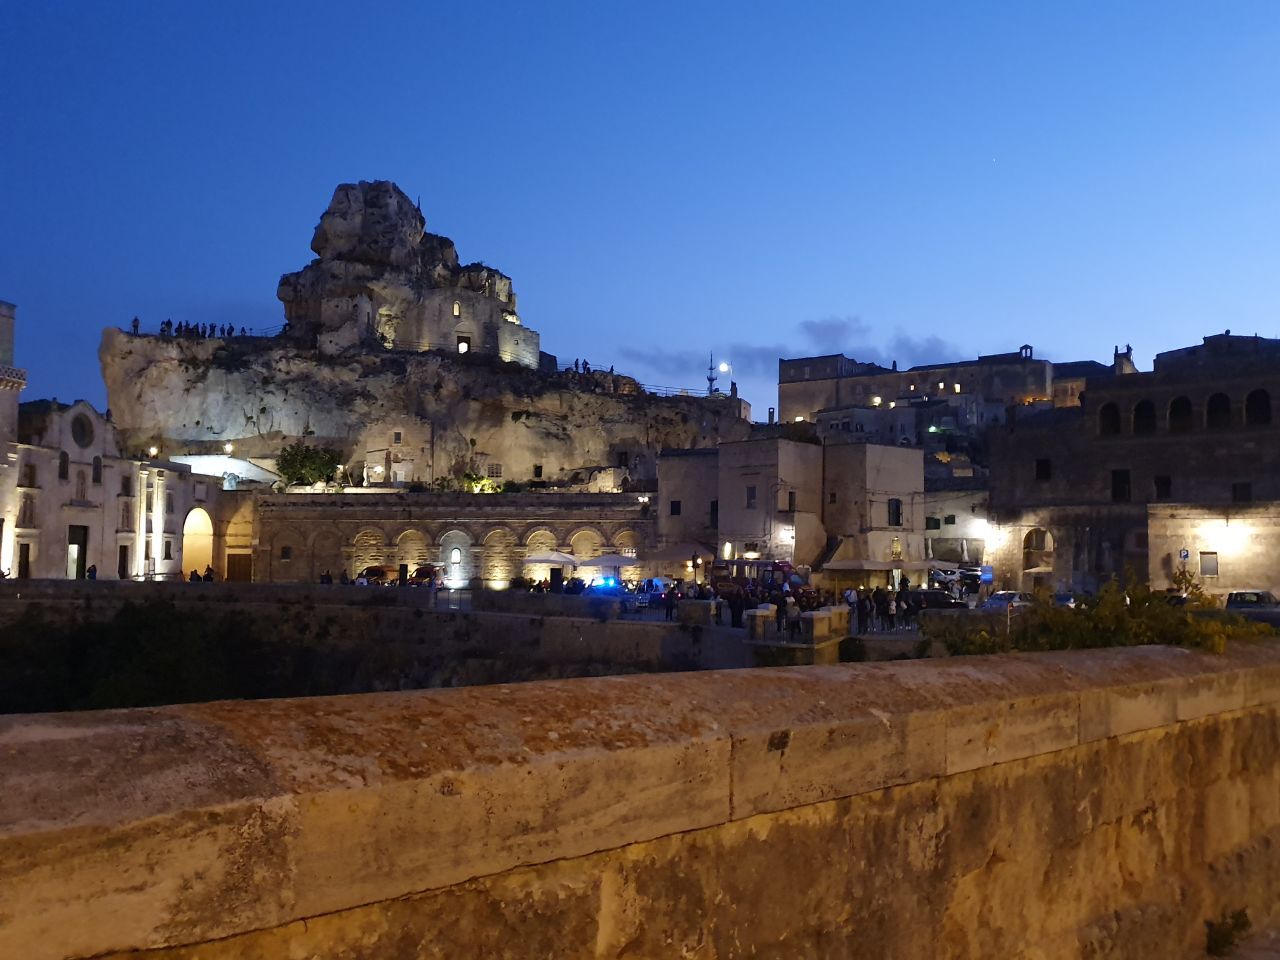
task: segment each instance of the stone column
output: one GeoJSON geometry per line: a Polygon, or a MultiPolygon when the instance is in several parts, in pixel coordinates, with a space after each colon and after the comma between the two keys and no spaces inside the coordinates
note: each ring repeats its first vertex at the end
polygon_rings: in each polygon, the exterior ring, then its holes
{"type": "Polygon", "coordinates": [[[150,473],[149,469],[141,468],[138,472],[134,489],[135,498],[134,513],[134,523],[135,529],[133,547],[133,566],[135,575],[143,579],[146,574],[146,527],[147,523],[146,496],[150,473]]]}
{"type": "Polygon", "coordinates": [[[151,536],[152,550],[152,556],[155,561],[155,571],[160,574],[163,561],[164,522],[165,514],[165,470],[156,468],[153,486],[152,519],[152,532],[151,536]]]}

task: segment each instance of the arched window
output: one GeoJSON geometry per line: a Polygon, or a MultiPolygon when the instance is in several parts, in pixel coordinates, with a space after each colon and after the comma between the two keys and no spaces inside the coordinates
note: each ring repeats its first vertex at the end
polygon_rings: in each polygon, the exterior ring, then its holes
{"type": "Polygon", "coordinates": [[[102,461],[100,456],[94,456],[92,463],[92,484],[102,484],[102,461]]]}
{"type": "Polygon", "coordinates": [[[1262,426],[1272,424],[1270,397],[1267,391],[1258,388],[1247,395],[1245,405],[1245,423],[1249,426],[1262,426]]]}
{"type": "Polygon", "coordinates": [[[1099,433],[1104,436],[1117,435],[1121,433],[1121,422],[1118,407],[1113,403],[1107,403],[1102,406],[1099,412],[1099,433]]]}
{"type": "Polygon", "coordinates": [[[1153,403],[1148,400],[1142,400],[1133,407],[1133,434],[1138,435],[1149,435],[1156,433],[1156,411],[1153,403]]]}
{"type": "Polygon", "coordinates": [[[67,480],[69,477],[69,455],[64,451],[59,453],[58,480],[67,480]]]}
{"type": "Polygon", "coordinates": [[[1193,414],[1191,400],[1185,396],[1178,396],[1169,405],[1169,432],[1174,433],[1182,433],[1191,432],[1193,425],[1193,414]]]}
{"type": "Polygon", "coordinates": [[[1217,393],[1210,396],[1206,405],[1206,426],[1210,429],[1225,429],[1230,426],[1231,418],[1231,406],[1229,398],[1225,394],[1217,393]]]}
{"type": "Polygon", "coordinates": [[[457,318],[461,316],[461,305],[460,301],[454,300],[452,308],[452,313],[453,317],[457,318]]]}
{"type": "Polygon", "coordinates": [[[459,564],[461,561],[461,551],[459,547],[453,547],[450,552],[449,557],[449,562],[452,564],[459,564]]]}

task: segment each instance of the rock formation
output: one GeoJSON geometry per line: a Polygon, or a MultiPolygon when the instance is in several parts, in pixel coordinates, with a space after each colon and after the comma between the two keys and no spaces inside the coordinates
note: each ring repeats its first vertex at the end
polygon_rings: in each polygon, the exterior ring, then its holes
{"type": "Polygon", "coordinates": [[[426,232],[422,212],[395,184],[385,181],[340,184],[316,228],[311,245],[318,258],[298,272],[283,275],[277,293],[285,308],[289,340],[333,356],[352,351],[362,344],[417,351],[436,349],[486,354],[534,367],[539,366],[539,335],[521,324],[510,277],[480,262],[461,266],[454,243],[447,238],[426,232]]]}
{"type": "Polygon", "coordinates": [[[503,480],[588,481],[594,471],[624,467],[633,480],[656,478],[655,456],[660,449],[714,446],[719,439],[742,439],[749,429],[735,398],[659,397],[644,393],[632,378],[601,372],[548,374],[480,355],[387,352],[328,357],[280,338],[188,339],[132,335],[110,328],[105,331],[99,352],[111,410],[129,448],[142,449],[155,442],[169,453],[212,453],[234,440],[238,455],[274,457],[284,443],[302,436],[341,447],[354,475],[361,475],[364,462],[384,463],[406,481],[426,481],[500,463],[503,480]],[[399,448],[392,442],[396,431],[404,434],[399,448]]]}

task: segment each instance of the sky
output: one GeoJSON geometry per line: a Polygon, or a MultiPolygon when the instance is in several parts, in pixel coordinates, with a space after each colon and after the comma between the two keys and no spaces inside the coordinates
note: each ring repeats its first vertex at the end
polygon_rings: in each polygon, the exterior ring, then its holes
{"type": "Polygon", "coordinates": [[[430,230],[453,238],[463,261],[484,260],[513,277],[523,321],[540,332],[544,351],[632,374],[646,384],[704,389],[708,354],[727,362],[759,419],[776,399],[777,358],[832,353],[908,366],[1034,346],[1038,358],[1110,361],[1113,346],[1132,343],[1137,362],[1219,331],[1280,335],[1280,3],[1266,2],[879,2],[784,3],[728,2],[292,3],[0,2],[0,299],[18,304],[16,363],[30,372],[24,398],[106,400],[96,355],[102,329],[137,317],[152,331],[163,318],[269,328],[282,322],[278,278],[309,263],[311,234],[337,183],[389,178],[420,202],[430,230]]]}

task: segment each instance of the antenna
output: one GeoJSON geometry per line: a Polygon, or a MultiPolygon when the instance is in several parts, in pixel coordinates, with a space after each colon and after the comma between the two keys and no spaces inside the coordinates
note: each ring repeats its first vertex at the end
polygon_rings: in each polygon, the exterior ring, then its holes
{"type": "Polygon", "coordinates": [[[709,352],[709,359],[708,372],[706,378],[708,385],[708,390],[707,395],[712,397],[715,393],[715,384],[718,378],[714,361],[713,353],[709,352]]]}

